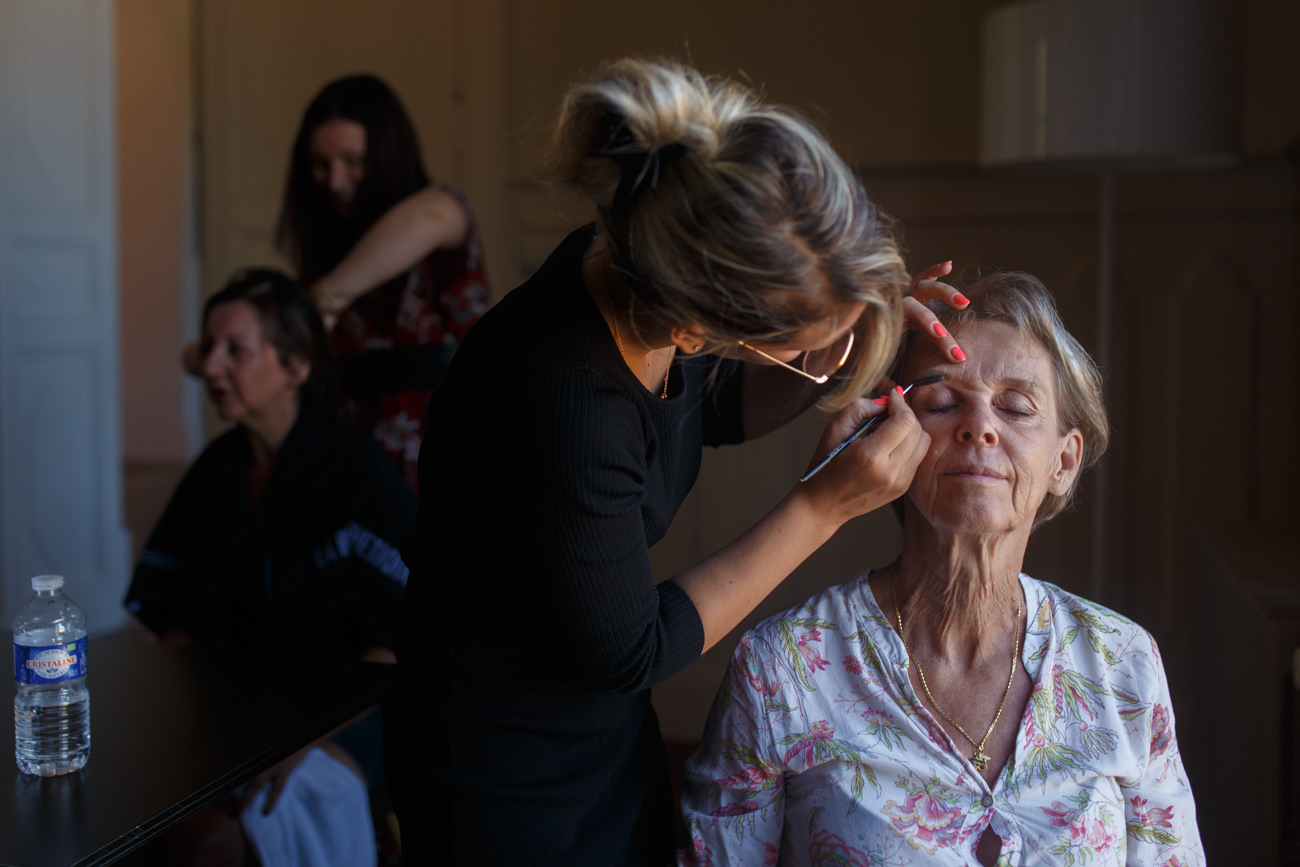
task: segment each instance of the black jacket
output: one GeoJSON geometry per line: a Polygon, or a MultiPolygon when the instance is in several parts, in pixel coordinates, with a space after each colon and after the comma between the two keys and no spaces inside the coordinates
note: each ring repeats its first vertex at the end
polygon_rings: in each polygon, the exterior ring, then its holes
{"type": "Polygon", "coordinates": [[[353,660],[371,646],[394,647],[395,616],[407,574],[398,551],[413,527],[416,500],[407,485],[374,443],[339,420],[302,413],[283,445],[257,514],[251,514],[247,496],[251,454],[246,432],[237,427],[214,440],[187,471],[152,533],[134,573],[125,604],[146,625],[159,634],[174,626],[186,632],[195,644],[237,653],[290,648],[318,659],[353,660]]]}

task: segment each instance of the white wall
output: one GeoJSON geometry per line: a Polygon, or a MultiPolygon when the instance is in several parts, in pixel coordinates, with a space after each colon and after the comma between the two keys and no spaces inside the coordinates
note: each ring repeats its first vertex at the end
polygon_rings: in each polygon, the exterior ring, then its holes
{"type": "Polygon", "coordinates": [[[30,594],[30,576],[50,572],[65,574],[70,594],[85,608],[91,631],[106,630],[125,619],[119,602],[125,589],[127,550],[122,514],[119,412],[116,199],[114,128],[114,24],[111,4],[0,0],[0,483],[0,622],[8,622],[30,594]]]}

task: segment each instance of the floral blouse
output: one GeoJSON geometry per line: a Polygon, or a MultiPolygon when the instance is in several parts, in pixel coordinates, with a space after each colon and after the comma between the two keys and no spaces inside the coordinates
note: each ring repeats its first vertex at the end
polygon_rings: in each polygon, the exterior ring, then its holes
{"type": "Polygon", "coordinates": [[[742,638],[711,713],[702,745],[687,764],[683,808],[697,862],[703,865],[975,865],[975,847],[989,827],[1003,840],[998,865],[1203,865],[1204,860],[1191,793],[1178,749],[1165,674],[1153,637],[1125,617],[1026,575],[1020,577],[1030,615],[1021,659],[1034,684],[1013,752],[991,790],[918,697],[909,679],[907,653],[862,575],[756,627],[742,638]]]}
{"type": "Polygon", "coordinates": [[[359,296],[340,315],[330,337],[331,347],[342,372],[349,402],[346,414],[359,430],[372,436],[418,496],[418,458],[425,431],[427,407],[436,383],[459,343],[488,308],[490,299],[482,245],[472,210],[461,192],[450,185],[435,182],[432,186],[454,196],[464,208],[470,222],[465,241],[454,247],[436,249],[409,269],[404,279],[396,278],[359,296]],[[416,347],[445,350],[415,355],[402,353],[416,347]],[[369,358],[370,366],[355,366],[362,357],[369,358]]]}

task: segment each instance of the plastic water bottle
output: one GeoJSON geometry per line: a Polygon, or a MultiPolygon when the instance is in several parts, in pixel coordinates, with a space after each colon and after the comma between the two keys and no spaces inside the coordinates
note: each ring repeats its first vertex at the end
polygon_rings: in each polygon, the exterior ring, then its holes
{"type": "Polygon", "coordinates": [[[90,747],[89,693],[86,684],[87,661],[85,616],[63,592],[64,576],[42,575],[31,578],[34,595],[13,622],[14,676],[18,686],[14,704],[15,724],[15,759],[20,770],[31,775],[54,776],[77,771],[87,763],[90,747]]]}

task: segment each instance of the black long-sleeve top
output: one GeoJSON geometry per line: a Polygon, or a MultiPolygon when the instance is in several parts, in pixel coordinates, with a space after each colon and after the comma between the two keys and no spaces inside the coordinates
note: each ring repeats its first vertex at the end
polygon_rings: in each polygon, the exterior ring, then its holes
{"type": "Polygon", "coordinates": [[[400,558],[400,545],[411,533],[416,507],[414,495],[374,443],[340,420],[302,413],[286,437],[259,506],[254,509],[247,494],[253,457],[245,430],[236,426],[213,441],[186,472],[151,534],[134,573],[125,604],[146,626],[159,633],[175,627],[185,632],[195,644],[237,654],[291,646],[302,656],[326,662],[358,659],[371,646],[394,646],[397,609],[408,571],[400,558]]]}
{"type": "Polygon", "coordinates": [[[399,678],[386,711],[388,771],[403,828],[404,850],[441,859],[430,863],[606,865],[667,863],[672,851],[672,806],[663,748],[647,690],[697,659],[703,644],[703,627],[692,602],[673,581],[654,583],[648,551],[664,534],[699,472],[702,445],[740,441],[739,372],[729,363],[707,391],[704,359],[673,364],[667,400],[646,390],[625,366],[605,322],[583,287],[580,263],[594,236],[590,228],[573,233],[534,276],[491,309],[465,340],[432,403],[421,455],[421,501],[415,537],[405,553],[411,573],[399,626],[399,678]]]}

